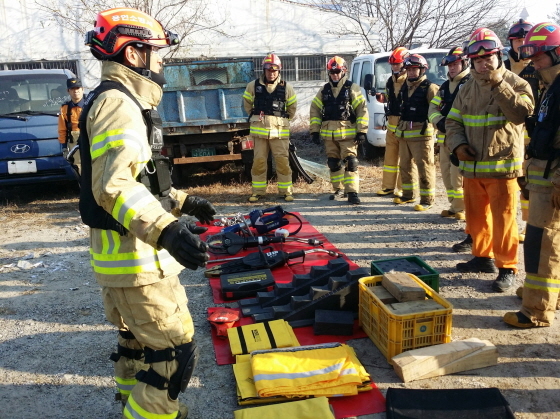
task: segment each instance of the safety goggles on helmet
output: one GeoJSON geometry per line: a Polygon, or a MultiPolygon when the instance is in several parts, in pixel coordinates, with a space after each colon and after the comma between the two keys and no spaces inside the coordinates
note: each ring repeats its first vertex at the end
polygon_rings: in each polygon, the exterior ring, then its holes
{"type": "Polygon", "coordinates": [[[467,50],[467,55],[472,58],[477,56],[481,56],[488,55],[493,53],[498,52],[502,49],[502,46],[495,41],[490,39],[485,39],[487,40],[476,41],[468,45],[467,50]]]}
{"type": "Polygon", "coordinates": [[[519,57],[522,59],[527,59],[544,52],[551,51],[559,47],[560,45],[545,45],[526,44],[519,46],[519,57]]]}
{"type": "Polygon", "coordinates": [[[447,66],[451,63],[461,60],[465,60],[466,56],[462,47],[456,47],[450,50],[448,55],[444,56],[440,64],[440,66],[447,66]]]}
{"type": "Polygon", "coordinates": [[[332,69],[328,71],[330,72],[328,73],[333,74],[339,74],[343,71],[340,69],[332,69]]]}
{"type": "Polygon", "coordinates": [[[508,39],[520,39],[525,38],[533,26],[531,23],[521,20],[516,24],[511,27],[508,33],[508,39]]]}
{"type": "Polygon", "coordinates": [[[405,59],[404,63],[404,67],[407,68],[411,68],[416,67],[428,69],[428,65],[425,59],[421,56],[417,54],[411,54],[405,59]]]}
{"type": "Polygon", "coordinates": [[[269,63],[265,63],[263,66],[264,69],[267,70],[279,71],[280,70],[280,66],[276,64],[269,63]]]}

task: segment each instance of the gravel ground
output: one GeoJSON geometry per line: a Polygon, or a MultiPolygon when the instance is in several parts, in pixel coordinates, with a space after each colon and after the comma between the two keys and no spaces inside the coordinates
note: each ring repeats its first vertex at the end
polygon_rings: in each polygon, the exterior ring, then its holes
{"type": "MultiPolygon", "coordinates": [[[[40,187],[0,193],[0,387],[0,418],[88,418],[115,419],[121,417],[119,404],[113,401],[112,363],[108,359],[116,344],[116,330],[105,320],[98,286],[93,278],[88,258],[88,230],[80,221],[75,198],[69,197],[58,189],[40,187]],[[13,193],[19,197],[14,205],[13,193]]],[[[369,268],[371,260],[414,255],[418,255],[440,273],[440,294],[454,305],[452,340],[474,337],[489,340],[498,347],[500,358],[497,366],[403,384],[378,350],[368,338],[349,341],[383,393],[389,387],[412,388],[466,388],[499,387],[519,418],[560,418],[560,365],[558,361],[560,329],[558,321],[553,327],[519,331],[508,327],[500,320],[505,312],[519,309],[520,301],[513,293],[494,294],[489,287],[494,277],[490,274],[460,274],[453,269],[457,262],[468,260],[469,255],[450,253],[450,246],[464,238],[464,222],[440,218],[439,213],[447,207],[443,186],[438,184],[437,204],[424,214],[413,211],[411,205],[395,207],[390,198],[375,196],[374,191],[380,186],[378,178],[364,181],[363,205],[352,207],[343,202],[329,201],[325,194],[297,194],[295,202],[288,204],[271,200],[262,203],[263,207],[278,203],[289,211],[299,211],[336,246],[360,266],[369,268]]],[[[233,375],[230,366],[216,366],[210,338],[210,327],[206,319],[206,308],[214,305],[207,281],[200,271],[183,271],[180,277],[189,297],[189,305],[197,330],[196,337],[202,348],[202,357],[187,392],[179,397],[191,408],[189,418],[208,419],[233,418],[232,412],[237,408],[233,375]]],[[[253,207],[244,202],[245,196],[232,194],[229,199],[218,201],[212,196],[220,214],[248,213],[253,207]]],[[[522,252],[520,248],[519,284],[524,274],[522,252]]],[[[384,413],[366,417],[381,419],[384,413]]]]}

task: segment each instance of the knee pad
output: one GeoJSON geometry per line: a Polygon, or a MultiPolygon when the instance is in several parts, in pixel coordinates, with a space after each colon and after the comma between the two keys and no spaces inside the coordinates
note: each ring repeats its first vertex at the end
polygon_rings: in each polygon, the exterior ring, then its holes
{"type": "Polygon", "coordinates": [[[358,169],[358,160],[356,156],[351,155],[351,156],[346,157],[345,161],[346,163],[346,170],[352,172],[356,172],[358,169]]]}
{"type": "MultiPolygon", "coordinates": [[[[117,352],[110,355],[110,360],[117,362],[123,357],[136,360],[141,360],[144,356],[144,351],[141,349],[131,349],[118,344],[117,347],[117,352]]],[[[119,330],[119,333],[122,338],[130,340],[136,339],[134,335],[131,331],[119,330]]]]}
{"type": "Polygon", "coordinates": [[[179,392],[184,392],[189,382],[198,360],[200,351],[193,339],[191,342],[171,348],[167,348],[163,350],[155,350],[145,347],[145,363],[153,363],[176,360],[178,361],[178,367],[175,373],[168,379],[160,375],[151,368],[146,371],[142,370],[136,374],[136,379],[161,390],[168,390],[169,397],[173,400],[177,399],[179,392]]]}
{"type": "Polygon", "coordinates": [[[327,162],[327,164],[331,172],[336,172],[342,169],[341,160],[337,158],[328,157],[327,162]]]}

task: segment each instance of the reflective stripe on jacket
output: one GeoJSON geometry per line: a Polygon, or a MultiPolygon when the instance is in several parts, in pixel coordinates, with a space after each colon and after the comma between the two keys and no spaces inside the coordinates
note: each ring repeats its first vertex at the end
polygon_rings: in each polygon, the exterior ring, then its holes
{"type": "MultiPolygon", "coordinates": [[[[560,189],[560,157],[551,162],[548,178],[544,178],[544,172],[548,162],[547,160],[540,160],[535,158],[531,158],[525,162],[525,168],[524,172],[528,182],[527,189],[544,192],[550,192],[552,187],[555,185],[560,189]]],[[[544,69],[538,70],[545,88],[542,98],[546,96],[546,92],[552,83],[560,74],[560,64],[544,69]]],[[[560,131],[558,131],[554,140],[553,148],[560,149],[560,131]]],[[[560,115],[560,109],[555,110],[549,109],[549,112],[558,112],[560,115]]]]}
{"type": "MultiPolygon", "coordinates": [[[[358,85],[353,83],[350,89],[350,103],[356,116],[356,122],[346,121],[323,121],[323,109],[324,107],[322,93],[323,85],[312,101],[310,108],[310,133],[319,132],[323,138],[337,140],[353,140],[357,133],[367,133],[369,118],[366,102],[358,85]]],[[[338,82],[336,88],[329,80],[334,97],[337,97],[346,81],[348,76],[346,75],[338,82]]]]}
{"type": "MultiPolygon", "coordinates": [[[[167,276],[179,273],[183,269],[166,250],[157,250],[157,241],[163,229],[177,218],[164,210],[159,202],[136,178],[151,157],[152,152],[148,142],[146,127],[139,108],[126,94],[116,90],[109,90],[99,95],[87,116],[87,132],[91,141],[90,150],[92,157],[92,191],[96,201],[129,231],[124,237],[111,230],[91,229],[90,238],[90,249],[91,263],[100,285],[118,287],[140,286],[157,282],[167,276]]],[[[162,91],[158,85],[124,66],[114,62],[102,62],[102,80],[114,80],[123,84],[145,108],[155,108],[161,99],[162,91]]],[[[172,188],[170,195],[178,201],[181,207],[187,195],[172,188]]]]}
{"type": "Polygon", "coordinates": [[[445,143],[452,152],[461,144],[467,144],[475,150],[475,162],[461,162],[461,174],[468,178],[510,178],[519,177],[522,172],[521,166],[523,155],[523,136],[525,117],[531,113],[534,107],[531,89],[527,82],[502,66],[495,71],[502,77],[503,81],[492,89],[488,81],[489,73],[482,74],[472,70],[470,80],[463,85],[454,101],[453,106],[447,117],[445,143]]]}
{"type": "MultiPolygon", "coordinates": [[[[290,131],[289,122],[295,115],[297,108],[297,100],[295,92],[291,84],[286,83],[286,111],[289,118],[285,118],[272,115],[252,115],[250,118],[250,134],[255,137],[261,138],[280,139],[289,139],[290,131]]],[[[248,114],[252,114],[255,95],[255,80],[249,82],[243,95],[243,105],[245,110],[248,114]]],[[[280,74],[273,84],[265,84],[264,75],[258,79],[262,85],[266,86],[267,91],[270,93],[274,91],[281,79],[280,74]]]]}

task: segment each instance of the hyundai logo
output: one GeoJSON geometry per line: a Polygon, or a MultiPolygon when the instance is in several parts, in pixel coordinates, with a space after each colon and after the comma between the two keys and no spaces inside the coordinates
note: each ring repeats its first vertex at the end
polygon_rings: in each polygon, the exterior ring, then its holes
{"type": "Polygon", "coordinates": [[[18,144],[11,147],[10,150],[14,153],[20,154],[28,152],[30,150],[30,146],[25,144],[18,144]]]}

